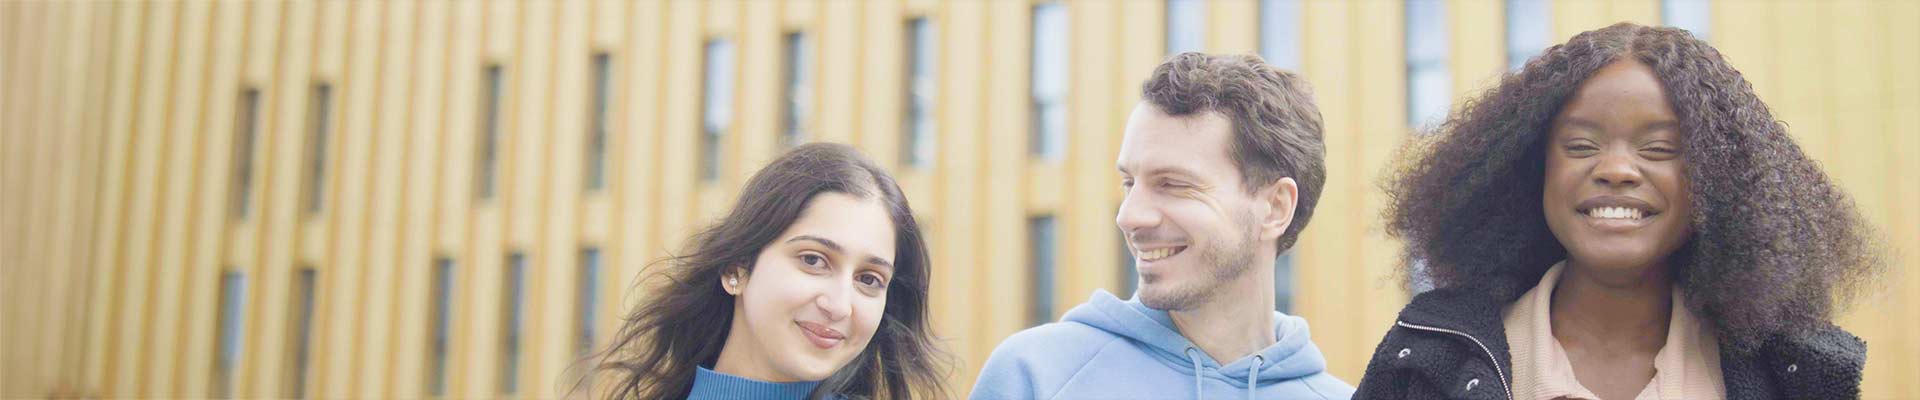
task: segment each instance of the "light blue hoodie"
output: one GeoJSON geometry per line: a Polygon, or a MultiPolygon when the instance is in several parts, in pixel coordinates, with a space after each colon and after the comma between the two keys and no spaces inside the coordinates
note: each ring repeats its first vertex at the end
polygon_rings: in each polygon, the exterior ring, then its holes
{"type": "Polygon", "coordinates": [[[1021,331],[1000,344],[987,361],[969,398],[975,399],[1073,399],[1176,398],[1349,399],[1354,387],[1325,372],[1325,359],[1310,340],[1305,319],[1275,312],[1276,344],[1223,366],[1178,332],[1168,312],[1147,308],[1136,299],[1123,301],[1103,290],[1094,292],[1089,301],[1070,310],[1061,321],[1021,331]]]}

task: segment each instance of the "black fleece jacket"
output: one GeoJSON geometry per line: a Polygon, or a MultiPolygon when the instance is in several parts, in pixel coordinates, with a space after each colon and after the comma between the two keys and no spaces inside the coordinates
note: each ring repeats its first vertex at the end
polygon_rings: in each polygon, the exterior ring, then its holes
{"type": "MultiPolygon", "coordinates": [[[[1437,289],[1418,295],[1403,311],[1375,350],[1353,399],[1511,399],[1512,364],[1501,315],[1503,308],[1514,299],[1499,299],[1482,288],[1457,287],[1437,289]]],[[[1752,352],[1741,354],[1722,341],[1721,364],[1728,399],[1857,399],[1866,355],[1865,343],[1853,335],[1829,324],[1806,335],[1777,335],[1752,352]]]]}

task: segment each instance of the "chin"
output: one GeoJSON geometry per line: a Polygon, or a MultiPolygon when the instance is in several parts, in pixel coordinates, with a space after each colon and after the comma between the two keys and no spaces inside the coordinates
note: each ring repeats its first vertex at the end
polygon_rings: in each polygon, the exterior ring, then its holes
{"type": "Polygon", "coordinates": [[[1179,311],[1191,302],[1190,297],[1179,291],[1172,283],[1162,278],[1158,283],[1140,287],[1137,294],[1142,304],[1153,309],[1165,311],[1179,311]]]}
{"type": "Polygon", "coordinates": [[[1651,249],[1637,248],[1608,247],[1591,249],[1583,251],[1570,251],[1568,256],[1582,259],[1588,267],[1608,271],[1623,271],[1640,269],[1657,263],[1659,258],[1650,256],[1651,249]]]}

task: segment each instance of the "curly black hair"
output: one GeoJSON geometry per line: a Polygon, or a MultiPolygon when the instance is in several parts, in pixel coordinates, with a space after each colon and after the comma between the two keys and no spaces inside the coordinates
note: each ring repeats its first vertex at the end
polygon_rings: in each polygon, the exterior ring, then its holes
{"type": "Polygon", "coordinates": [[[1463,104],[1430,134],[1413,140],[1402,152],[1384,182],[1389,197],[1385,215],[1388,233],[1407,242],[1400,275],[1425,279],[1436,287],[1473,286],[1510,302],[1519,297],[1568,253],[1549,229],[1543,213],[1544,147],[1551,121],[1585,80],[1604,65],[1630,57],[1650,67],[1658,77],[1680,122],[1689,193],[1695,211],[1691,218],[1692,236],[1670,258],[1674,283],[1688,294],[1686,306],[1711,323],[1719,337],[1736,351],[1751,352],[1775,335],[1800,333],[1826,325],[1886,267],[1872,228],[1859,215],[1852,200],[1803,152],[1743,78],[1715,48],[1680,29],[1621,23],[1576,35],[1566,43],[1548,48],[1518,71],[1505,74],[1496,86],[1463,104]]]}

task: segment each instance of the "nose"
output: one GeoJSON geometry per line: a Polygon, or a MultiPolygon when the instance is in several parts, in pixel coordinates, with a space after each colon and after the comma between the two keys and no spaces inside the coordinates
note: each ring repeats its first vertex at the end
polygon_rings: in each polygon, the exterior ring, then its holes
{"type": "Polygon", "coordinates": [[[836,285],[825,290],[816,297],[814,303],[830,321],[838,321],[846,318],[851,312],[848,292],[852,290],[852,281],[844,284],[836,285]]]}
{"type": "Polygon", "coordinates": [[[1116,225],[1122,231],[1128,233],[1157,226],[1161,221],[1161,216],[1157,210],[1151,206],[1150,201],[1134,194],[1130,191],[1123,200],[1116,215],[1116,225]]]}
{"type": "Polygon", "coordinates": [[[1605,187],[1618,187],[1629,188],[1638,186],[1644,179],[1638,166],[1634,164],[1633,156],[1629,152],[1624,154],[1617,152],[1601,155],[1593,173],[1595,183],[1605,187]]]}

